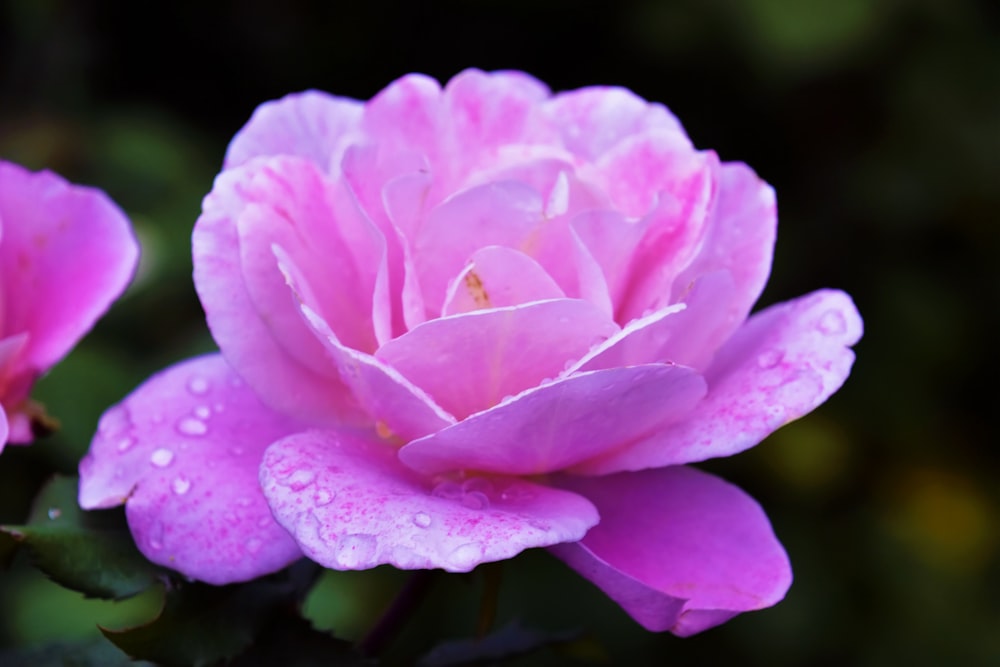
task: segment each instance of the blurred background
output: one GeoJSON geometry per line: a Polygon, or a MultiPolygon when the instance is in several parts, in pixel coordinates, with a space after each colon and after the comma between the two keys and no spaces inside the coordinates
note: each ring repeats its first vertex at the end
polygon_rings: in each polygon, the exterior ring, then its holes
{"type": "MultiPolygon", "coordinates": [[[[286,1],[127,3],[78,0],[0,0],[0,157],[103,188],[130,214],[144,249],[142,268],[132,288],[88,338],[34,392],[63,423],[61,433],[29,448],[8,448],[0,459],[0,523],[23,522],[37,488],[53,470],[74,473],[102,411],[160,367],[212,347],[191,282],[189,234],[230,139],[260,102],[311,87],[366,100],[404,72],[422,71],[444,81],[465,67],[527,70],[558,91],[593,84],[620,84],[675,111],[697,146],[749,164],[778,190],[780,221],[775,267],[761,306],[830,285],[852,293],[867,325],[851,380],[825,406],[742,455],[702,466],[738,483],[764,505],[792,560],[797,578],[785,602],[690,639],[646,633],[598,591],[544,553],[525,553],[504,569],[499,617],[554,631],[582,630],[584,640],[573,644],[576,659],[599,664],[885,665],[1000,664],[1000,430],[997,426],[1000,300],[1000,4],[990,0],[629,0],[611,3],[528,0],[417,3],[286,1]]],[[[117,627],[149,617],[156,605],[148,595],[120,603],[86,600],[47,581],[21,558],[0,577],[0,648],[98,637],[95,622],[117,627]]],[[[385,568],[365,573],[324,575],[305,608],[316,625],[352,639],[363,633],[405,578],[385,568]]],[[[395,647],[398,656],[420,653],[437,638],[472,634],[480,583],[474,576],[445,578],[395,647]]]]}

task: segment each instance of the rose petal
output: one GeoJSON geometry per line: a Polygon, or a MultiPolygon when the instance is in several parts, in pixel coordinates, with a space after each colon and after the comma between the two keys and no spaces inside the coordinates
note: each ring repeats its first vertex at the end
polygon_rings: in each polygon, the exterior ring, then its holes
{"type": "Polygon", "coordinates": [[[538,192],[518,182],[497,182],[473,188],[458,194],[431,211],[414,239],[412,247],[415,265],[428,311],[435,316],[440,313],[449,283],[461,270],[475,251],[485,246],[496,245],[517,248],[543,219],[543,202],[538,192]]]}
{"type": "Polygon", "coordinates": [[[466,313],[488,308],[499,308],[519,305],[534,301],[564,299],[566,295],[538,263],[519,251],[499,246],[488,246],[476,251],[465,268],[449,285],[442,311],[443,316],[466,313]]]}
{"type": "Polygon", "coordinates": [[[325,171],[337,172],[340,157],[346,147],[358,134],[363,108],[363,104],[355,100],[333,96],[323,92],[311,90],[293,94],[260,105],[243,128],[235,135],[228,148],[224,164],[226,169],[241,165],[258,156],[292,155],[306,158],[325,171]]]}
{"type": "Polygon", "coordinates": [[[743,163],[723,163],[717,169],[717,198],[699,253],[673,283],[672,299],[677,300],[699,276],[721,270],[729,271],[737,290],[727,305],[733,314],[731,330],[735,329],[744,320],[759,297],[770,273],[776,234],[777,217],[774,190],[743,163]]]}
{"type": "MultiPolygon", "coordinates": [[[[478,311],[428,321],[381,347],[375,356],[432,396],[437,404],[459,419],[497,404],[503,397],[519,393],[561,373],[567,364],[584,355],[589,349],[617,333],[617,326],[592,304],[580,300],[560,299],[478,311]]],[[[481,281],[473,284],[481,298],[489,299],[481,281]]]]}
{"type": "MultiPolygon", "coordinates": [[[[298,325],[307,334],[309,329],[301,322],[290,294],[284,304],[280,296],[263,301],[263,291],[258,291],[258,298],[277,310],[273,312],[259,310],[244,278],[237,221],[252,202],[280,202],[287,188],[295,188],[281,177],[283,168],[307,169],[307,163],[288,158],[262,158],[248,165],[224,171],[217,177],[213,190],[206,198],[192,236],[195,286],[201,299],[212,334],[229,363],[257,392],[261,399],[276,410],[323,422],[350,415],[355,409],[346,388],[327,370],[330,366],[322,346],[300,335],[283,340],[278,336],[290,337],[288,328],[298,325]]],[[[265,261],[259,254],[246,259],[265,261]]]]}
{"type": "Polygon", "coordinates": [[[687,418],[607,456],[577,466],[576,472],[599,475],[625,470],[636,470],[698,461],[737,453],[755,445],[779,427],[806,414],[821,404],[841,386],[849,373],[855,355],[849,348],[861,337],[862,322],[850,298],[841,291],[822,290],[789,302],[776,305],[753,316],[719,351],[705,375],[709,393],[687,418]]]}
{"type": "Polygon", "coordinates": [[[281,569],[302,555],[294,542],[273,519],[258,483],[259,465],[265,448],[277,439],[302,428],[301,423],[267,409],[218,354],[182,362],[149,379],[122,402],[105,413],[88,455],[80,463],[79,502],[84,509],[107,508],[125,503],[127,518],[138,548],[148,559],[194,578],[217,585],[246,580],[281,569]]]}
{"type": "Polygon", "coordinates": [[[576,494],[544,487],[524,480],[475,478],[436,485],[399,464],[394,449],[379,441],[347,432],[315,431],[293,435],[269,447],[261,469],[262,486],[277,520],[292,533],[307,556],[324,566],[336,569],[364,569],[387,563],[402,569],[441,568],[450,571],[467,572],[480,563],[510,558],[524,549],[580,539],[599,519],[591,504],[576,494]]]}
{"type": "Polygon", "coordinates": [[[452,426],[405,445],[398,453],[402,462],[418,471],[429,474],[461,470],[477,470],[501,474],[530,475],[557,471],[608,451],[621,447],[685,416],[705,393],[705,385],[700,375],[685,367],[661,364],[651,364],[585,373],[528,390],[510,401],[471,416],[452,426]]]}
{"type": "Polygon", "coordinates": [[[691,635],[728,620],[740,612],[768,607],[782,599],[791,582],[791,570],[785,551],[775,537],[767,517],[755,501],[738,488],[711,475],[683,466],[593,478],[559,477],[557,485],[585,496],[596,504],[602,520],[578,543],[558,545],[549,549],[616,601],[638,622],[650,631],[668,630],[680,636],[691,635]]]}
{"type": "Polygon", "coordinates": [[[645,231],[647,223],[629,219],[618,212],[610,210],[591,210],[579,214],[573,217],[570,224],[575,240],[582,244],[600,268],[612,304],[617,304],[621,302],[628,275],[629,266],[636,248],[645,231]]]}
{"type": "Polygon", "coordinates": [[[674,135],[690,144],[679,122],[666,108],[659,104],[652,104],[623,88],[596,86],[557,94],[543,105],[545,113],[554,127],[561,131],[564,144],[576,154],[589,160],[594,160],[608,151],[621,141],[634,135],[652,132],[674,135]]]}
{"type": "Polygon", "coordinates": [[[100,190],[71,184],[49,171],[31,172],[15,164],[0,161],[0,222],[3,236],[0,245],[0,283],[4,291],[0,304],[0,335],[7,336],[28,332],[31,337],[21,359],[24,368],[39,373],[51,367],[69,351],[123,291],[135,271],[139,249],[128,220],[122,211],[100,190]]]}
{"type": "Polygon", "coordinates": [[[726,307],[735,288],[728,272],[722,271],[700,277],[682,303],[672,305],[630,322],[623,330],[594,349],[567,371],[572,372],[593,370],[657,362],[669,362],[689,366],[699,370],[704,369],[725,335],[729,334],[732,314],[726,307]]]}

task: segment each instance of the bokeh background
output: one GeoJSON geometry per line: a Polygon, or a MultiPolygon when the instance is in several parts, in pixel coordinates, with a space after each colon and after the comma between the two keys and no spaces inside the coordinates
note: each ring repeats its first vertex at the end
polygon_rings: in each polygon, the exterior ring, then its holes
{"type": "MultiPolygon", "coordinates": [[[[698,146],[749,164],[778,190],[780,225],[775,267],[762,306],[829,285],[852,293],[867,323],[853,376],[825,406],[742,455],[702,466],[735,481],[763,503],[791,557],[797,578],[785,602],[690,639],[646,633],[601,594],[544,553],[526,553],[504,569],[499,616],[554,631],[579,630],[584,638],[542,660],[602,664],[883,665],[1000,664],[1000,466],[998,416],[1000,259],[1000,3],[989,0],[624,0],[614,3],[550,0],[497,0],[420,3],[285,1],[134,3],[75,0],[2,0],[0,4],[0,156],[105,189],[131,215],[144,248],[142,270],[128,293],[77,350],[39,385],[36,394],[63,423],[62,432],[30,448],[8,448],[0,459],[0,523],[22,522],[37,488],[53,470],[73,473],[101,413],[157,368],[212,347],[190,279],[189,234],[231,136],[262,101],[311,87],[365,100],[406,71],[421,71],[445,80],[465,67],[526,69],[557,90],[601,83],[623,85],[674,110],[698,146]]],[[[0,648],[98,637],[95,622],[118,627],[150,616],[156,602],[149,595],[121,603],[86,600],[47,581],[20,559],[0,577],[0,648]]],[[[362,634],[406,577],[385,568],[365,573],[325,575],[305,608],[316,625],[352,639],[362,634]]],[[[481,583],[474,575],[446,577],[393,649],[399,661],[427,649],[435,638],[472,634],[481,583]]]]}

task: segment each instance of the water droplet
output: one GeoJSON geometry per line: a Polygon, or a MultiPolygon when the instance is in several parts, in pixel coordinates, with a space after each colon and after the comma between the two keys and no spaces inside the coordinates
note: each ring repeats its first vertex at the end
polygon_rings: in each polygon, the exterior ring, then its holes
{"type": "Polygon", "coordinates": [[[129,426],[129,413],[123,406],[119,405],[111,408],[104,413],[99,421],[98,429],[101,434],[108,436],[125,429],[129,426]]]}
{"type": "Polygon", "coordinates": [[[269,513],[268,515],[260,517],[257,522],[257,526],[260,528],[264,528],[269,526],[274,521],[269,513]]]}
{"type": "Polygon", "coordinates": [[[213,405],[215,412],[219,413],[224,411],[225,407],[223,403],[219,402],[218,402],[213,405]]]}
{"type": "Polygon", "coordinates": [[[250,554],[254,554],[258,552],[261,548],[263,544],[262,541],[256,538],[250,538],[246,543],[246,549],[250,554]]]}
{"type": "Polygon", "coordinates": [[[488,496],[494,494],[494,488],[492,483],[489,479],[481,477],[472,477],[463,482],[461,488],[464,493],[478,492],[488,496]]]}
{"type": "Polygon", "coordinates": [[[198,419],[189,417],[181,420],[177,423],[177,430],[184,435],[193,436],[200,436],[206,434],[208,430],[207,425],[202,421],[198,419]]]}
{"type": "Polygon", "coordinates": [[[163,537],[164,529],[162,524],[157,523],[152,526],[148,535],[148,543],[150,548],[154,550],[159,550],[163,548],[163,537]]]}
{"type": "Polygon", "coordinates": [[[125,437],[118,441],[117,448],[118,452],[124,452],[131,448],[136,442],[134,438],[130,437],[125,437]]]}
{"type": "Polygon", "coordinates": [[[164,448],[159,448],[152,453],[150,460],[153,465],[161,468],[170,465],[174,458],[174,452],[164,448]]]}
{"type": "Polygon", "coordinates": [[[180,495],[186,494],[191,489],[191,481],[182,477],[176,477],[172,483],[172,488],[175,494],[180,495]]]}
{"type": "Polygon", "coordinates": [[[337,560],[341,567],[348,569],[358,569],[370,566],[377,547],[377,542],[374,536],[366,534],[350,534],[341,537],[338,546],[337,560]]]}
{"type": "Polygon", "coordinates": [[[479,510],[486,509],[490,506],[490,502],[487,496],[481,492],[475,491],[463,495],[461,501],[463,506],[470,509],[479,510]]]}
{"type": "Polygon", "coordinates": [[[834,335],[843,334],[847,328],[847,323],[843,313],[838,310],[831,309],[825,312],[820,318],[818,324],[818,329],[823,333],[827,335],[834,335]]]}
{"type": "Polygon", "coordinates": [[[314,495],[314,503],[318,506],[325,506],[330,504],[335,498],[335,493],[325,488],[318,488],[314,495]]]}
{"type": "Polygon", "coordinates": [[[433,496],[442,498],[451,499],[460,498],[463,494],[462,487],[458,484],[448,479],[437,484],[433,489],[431,493],[433,496]]]}
{"type": "Polygon", "coordinates": [[[226,512],[223,516],[225,520],[232,524],[236,524],[239,523],[239,518],[235,513],[231,512],[226,512]]]}
{"type": "Polygon", "coordinates": [[[474,543],[467,543],[458,547],[451,552],[448,557],[452,568],[457,571],[466,571],[470,570],[481,562],[484,552],[482,545],[474,543]]]}
{"type": "Polygon", "coordinates": [[[48,519],[53,520],[58,519],[61,515],[61,509],[53,507],[48,509],[47,513],[48,519]]]}
{"type": "Polygon", "coordinates": [[[419,512],[414,515],[412,520],[415,526],[422,528],[426,528],[429,527],[432,521],[431,517],[427,513],[419,512]]]}
{"type": "Polygon", "coordinates": [[[312,484],[315,479],[315,471],[308,469],[298,469],[291,474],[285,481],[285,485],[289,487],[294,491],[300,491],[312,484]]]}
{"type": "Polygon", "coordinates": [[[203,405],[195,408],[194,413],[198,418],[203,420],[208,419],[211,415],[211,409],[207,406],[203,405]]]}
{"type": "Polygon", "coordinates": [[[190,379],[187,385],[188,390],[193,394],[198,395],[203,395],[209,390],[209,383],[205,378],[196,376],[190,379]]]}
{"type": "Polygon", "coordinates": [[[237,504],[241,507],[248,507],[252,504],[252,500],[248,497],[242,497],[237,500],[237,504]]]}
{"type": "Polygon", "coordinates": [[[784,355],[782,351],[773,349],[761,353],[757,358],[757,363],[761,369],[768,369],[773,368],[783,361],[784,355]]]}
{"type": "Polygon", "coordinates": [[[233,446],[230,450],[231,454],[235,456],[241,456],[245,453],[245,449],[241,446],[237,445],[238,446],[233,446]]]}

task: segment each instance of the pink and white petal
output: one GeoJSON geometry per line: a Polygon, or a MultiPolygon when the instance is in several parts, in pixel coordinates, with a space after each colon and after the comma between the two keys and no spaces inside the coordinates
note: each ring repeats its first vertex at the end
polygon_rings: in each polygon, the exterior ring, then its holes
{"type": "MultiPolygon", "coordinates": [[[[382,346],[374,356],[433,397],[436,403],[459,419],[494,406],[504,397],[519,393],[561,373],[567,364],[584,355],[591,348],[617,333],[617,326],[594,305],[582,300],[561,299],[476,311],[428,321],[382,346]]],[[[479,294],[485,294],[479,282],[479,294]]]]}
{"type": "Polygon", "coordinates": [[[49,171],[31,172],[15,164],[0,161],[0,220],[3,226],[3,241],[0,245],[0,282],[4,293],[0,315],[0,336],[28,332],[31,338],[22,358],[24,367],[42,371],[52,366],[69,351],[124,290],[134,274],[139,254],[139,248],[126,215],[100,190],[71,184],[49,171]]]}
{"type": "Polygon", "coordinates": [[[731,330],[732,313],[726,308],[735,289],[729,273],[721,271],[703,276],[698,279],[682,302],[658,310],[646,316],[629,322],[621,332],[593,350],[567,371],[567,373],[658,362],[670,362],[704,370],[718,347],[731,330]]]}
{"type": "Polygon", "coordinates": [[[789,561],[760,506],[740,489],[712,475],[687,467],[666,468],[594,478],[560,477],[555,484],[589,498],[595,504],[602,519],[580,542],[555,546],[549,550],[604,591],[645,628],[652,631],[669,630],[679,636],[691,635],[723,622],[742,612],[764,608],[781,601],[792,581],[789,561]]]}
{"type": "Polygon", "coordinates": [[[705,394],[705,383],[699,374],[685,367],[663,364],[646,365],[589,372],[531,389],[493,408],[473,415],[455,425],[407,444],[399,451],[400,461],[418,471],[427,474],[466,470],[513,475],[543,474],[558,471],[604,453],[623,447],[684,417],[705,394]]]}
{"type": "Polygon", "coordinates": [[[8,418],[4,410],[0,409],[0,453],[2,453],[7,443],[9,432],[8,418]]]}
{"type": "Polygon", "coordinates": [[[565,299],[565,293],[537,262],[519,251],[501,246],[488,246],[475,251],[465,268],[452,282],[448,288],[442,313],[444,317],[489,308],[499,308],[524,304],[535,301],[565,299]]]}
{"type": "Polygon", "coordinates": [[[525,549],[579,540],[599,519],[591,503],[576,494],[535,484],[524,480],[475,478],[459,483],[444,482],[440,487],[398,463],[395,450],[382,442],[351,433],[331,431],[311,431],[290,436],[272,445],[266,452],[261,470],[261,482],[276,519],[294,536],[305,555],[324,566],[341,570],[367,569],[385,563],[404,569],[438,568],[458,572],[468,571],[481,563],[511,558],[525,549]]]}
{"type": "Polygon", "coordinates": [[[862,335],[862,321],[849,296],[840,291],[822,290],[795,300],[773,306],[751,317],[719,351],[704,375],[709,388],[706,397],[687,417],[621,450],[577,467],[574,472],[597,475],[686,463],[735,454],[755,445],[783,425],[808,413],[820,405],[840,387],[848,376],[855,355],[850,348],[862,335]]]}
{"type": "Polygon", "coordinates": [[[336,173],[339,167],[339,159],[348,143],[358,137],[364,107],[361,102],[351,99],[333,96],[323,92],[311,90],[293,94],[259,105],[249,120],[234,137],[227,150],[224,165],[226,169],[238,166],[260,156],[292,155],[308,159],[326,173],[336,173]]]}
{"type": "Polygon", "coordinates": [[[80,463],[79,502],[85,510],[125,505],[129,524],[139,550],[152,561],[208,583],[219,584],[248,580],[280,569],[302,556],[294,541],[273,519],[258,482],[260,461],[267,445],[304,427],[301,423],[271,410],[259,402],[251,389],[236,375],[219,354],[184,361],[150,378],[121,403],[105,412],[87,456],[80,463]]]}
{"type": "Polygon", "coordinates": [[[564,144],[576,154],[589,161],[595,160],[610,150],[621,141],[635,135],[650,133],[660,133],[678,136],[679,143],[691,145],[678,120],[662,105],[648,102],[625,88],[596,86],[557,94],[544,105],[544,111],[553,126],[561,132],[564,144]]]}
{"type": "Polygon", "coordinates": [[[228,362],[256,390],[263,401],[276,410],[323,422],[329,419],[347,415],[353,410],[345,387],[322,370],[330,365],[321,346],[301,344],[297,338],[286,345],[276,335],[268,314],[259,312],[244,278],[237,221],[250,204],[275,198],[272,189],[281,192],[283,187],[273,173],[265,169],[272,161],[261,159],[248,165],[223,171],[216,179],[214,187],[203,203],[203,212],[196,223],[192,238],[195,286],[205,310],[209,327],[228,362]]]}
{"type": "Polygon", "coordinates": [[[617,211],[605,210],[588,210],[571,217],[570,225],[576,241],[583,244],[600,268],[607,286],[607,291],[613,304],[620,304],[628,276],[629,267],[634,253],[645,231],[648,221],[628,219],[617,211]]]}
{"type": "Polygon", "coordinates": [[[422,389],[415,385],[393,368],[385,364],[371,355],[343,346],[321,317],[303,303],[301,307],[302,314],[324,345],[339,370],[342,379],[361,406],[387,435],[403,441],[418,438],[455,423],[454,417],[444,410],[422,389]]]}
{"type": "Polygon", "coordinates": [[[774,190],[743,163],[722,163],[717,170],[717,194],[713,212],[698,254],[673,283],[672,300],[678,299],[692,282],[702,275],[721,270],[729,271],[738,289],[728,306],[734,313],[733,330],[744,320],[761,294],[770,272],[776,235],[777,215],[774,190]]]}
{"type": "Polygon", "coordinates": [[[518,247],[531,233],[543,218],[543,202],[539,193],[526,185],[515,182],[496,182],[466,190],[447,200],[430,212],[413,240],[412,248],[415,266],[428,311],[434,316],[440,313],[449,283],[463,268],[473,253],[480,248],[491,245],[518,247]]]}
{"type": "Polygon", "coordinates": [[[644,232],[632,259],[620,302],[616,303],[617,321],[626,323],[649,312],[677,302],[690,286],[695,276],[690,276],[683,281],[678,277],[699,253],[714,204],[716,185],[717,158],[711,153],[681,155],[674,178],[658,195],[654,208],[641,222],[644,232]]]}
{"type": "Polygon", "coordinates": [[[390,154],[402,151],[416,151],[432,159],[436,156],[441,112],[441,87],[433,78],[420,74],[409,74],[393,82],[365,104],[363,127],[368,136],[376,139],[382,150],[390,154]]]}

